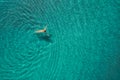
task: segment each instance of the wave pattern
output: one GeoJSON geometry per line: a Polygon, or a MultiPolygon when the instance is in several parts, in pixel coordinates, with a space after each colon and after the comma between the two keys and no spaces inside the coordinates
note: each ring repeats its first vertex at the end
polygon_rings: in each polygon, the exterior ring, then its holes
{"type": "MultiPolygon", "coordinates": [[[[0,43],[2,44],[1,53],[2,51],[3,56],[0,57],[3,57],[1,61],[4,64],[1,64],[0,69],[0,78],[3,79],[8,79],[12,80],[21,79],[26,79],[33,75],[33,71],[37,68],[41,66],[43,60],[48,60],[51,55],[50,53],[46,51],[47,47],[49,50],[50,43],[45,41],[46,40],[39,40],[39,39],[35,33],[34,35],[34,30],[38,28],[40,28],[40,24],[42,29],[43,26],[41,25],[46,25],[46,23],[43,23],[39,21],[37,23],[36,13],[38,9],[35,8],[35,6],[31,6],[31,4],[25,2],[21,3],[14,3],[13,1],[13,4],[17,4],[15,6],[11,6],[7,5],[8,2],[2,2],[3,6],[5,9],[5,10],[3,9],[1,13],[2,13],[1,16],[1,30],[0,28],[1,34],[2,34],[0,43]],[[4,50],[2,50],[3,47],[4,50]],[[5,7],[7,6],[7,8],[5,7]],[[6,3],[6,6],[5,5],[6,3]]],[[[33,5],[35,4],[34,2],[33,5]]]]}
{"type": "Polygon", "coordinates": [[[0,3],[0,61],[0,80],[92,80],[98,80],[98,79],[102,80],[116,79],[116,77],[119,77],[117,70],[110,70],[117,68],[118,60],[119,44],[119,30],[118,26],[119,22],[119,15],[114,15],[119,13],[119,7],[120,2],[117,0],[102,0],[97,2],[97,4],[95,0],[90,1],[88,0],[58,0],[19,0],[9,1],[11,0],[1,0],[0,3]],[[44,35],[40,35],[34,34],[35,30],[42,28],[48,24],[48,30],[50,34],[50,38],[44,35]],[[113,72],[116,74],[110,77],[108,76],[113,74],[108,72],[113,72]],[[115,63],[117,65],[111,65],[115,63]]]}

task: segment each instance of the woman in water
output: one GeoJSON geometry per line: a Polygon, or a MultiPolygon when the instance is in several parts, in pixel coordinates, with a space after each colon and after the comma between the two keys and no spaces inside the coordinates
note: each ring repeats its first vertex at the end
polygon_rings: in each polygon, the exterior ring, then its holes
{"type": "Polygon", "coordinates": [[[47,25],[45,28],[40,30],[36,30],[35,33],[45,33],[47,28],[47,25]]]}
{"type": "Polygon", "coordinates": [[[46,32],[47,28],[47,25],[45,28],[40,30],[36,30],[35,33],[39,34],[40,33],[46,33],[47,36],[51,36],[46,32]]]}

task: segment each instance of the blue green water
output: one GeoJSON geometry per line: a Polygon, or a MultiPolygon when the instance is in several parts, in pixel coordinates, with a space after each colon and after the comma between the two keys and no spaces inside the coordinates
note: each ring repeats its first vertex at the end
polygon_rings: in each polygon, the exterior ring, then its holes
{"type": "Polygon", "coordinates": [[[120,22],[120,0],[0,0],[0,80],[120,80],[120,22]],[[47,31],[50,36],[46,36],[45,34],[34,34],[35,30],[41,29],[48,25],[47,31]]]}

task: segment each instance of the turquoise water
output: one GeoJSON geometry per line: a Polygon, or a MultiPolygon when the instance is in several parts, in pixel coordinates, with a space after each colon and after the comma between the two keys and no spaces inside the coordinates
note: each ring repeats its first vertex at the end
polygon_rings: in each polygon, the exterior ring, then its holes
{"type": "Polygon", "coordinates": [[[0,80],[120,80],[120,49],[119,51],[120,45],[120,0],[0,0],[0,80]],[[34,31],[40,29],[45,28],[43,27],[47,25],[48,26],[47,31],[50,36],[46,36],[45,34],[35,34],[34,31]]]}

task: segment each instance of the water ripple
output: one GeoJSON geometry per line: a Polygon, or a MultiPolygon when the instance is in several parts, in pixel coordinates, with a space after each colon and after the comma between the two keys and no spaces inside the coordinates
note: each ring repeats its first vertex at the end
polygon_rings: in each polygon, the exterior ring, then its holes
{"type": "MultiPolygon", "coordinates": [[[[51,55],[45,49],[49,47],[49,43],[44,41],[43,41],[41,45],[41,42],[35,34],[33,33],[36,27],[35,26],[39,25],[43,26],[40,23],[40,21],[38,21],[35,15],[36,14],[34,10],[38,11],[37,10],[38,8],[35,9],[35,7],[31,7],[31,5],[21,4],[18,5],[18,6],[12,9],[8,9],[7,11],[3,11],[3,12],[0,16],[2,16],[0,22],[2,27],[1,32],[2,33],[3,31],[4,29],[5,33],[6,34],[1,36],[5,39],[3,40],[1,40],[2,46],[6,48],[3,54],[4,54],[3,59],[4,65],[3,63],[0,67],[0,77],[3,79],[21,79],[25,78],[24,79],[32,75],[34,70],[39,67],[41,66],[41,61],[48,58],[51,55]],[[5,15],[7,16],[4,16],[5,15]]],[[[34,4],[38,2],[33,2],[34,4]]],[[[44,25],[46,25],[45,23],[44,25]]]]}

